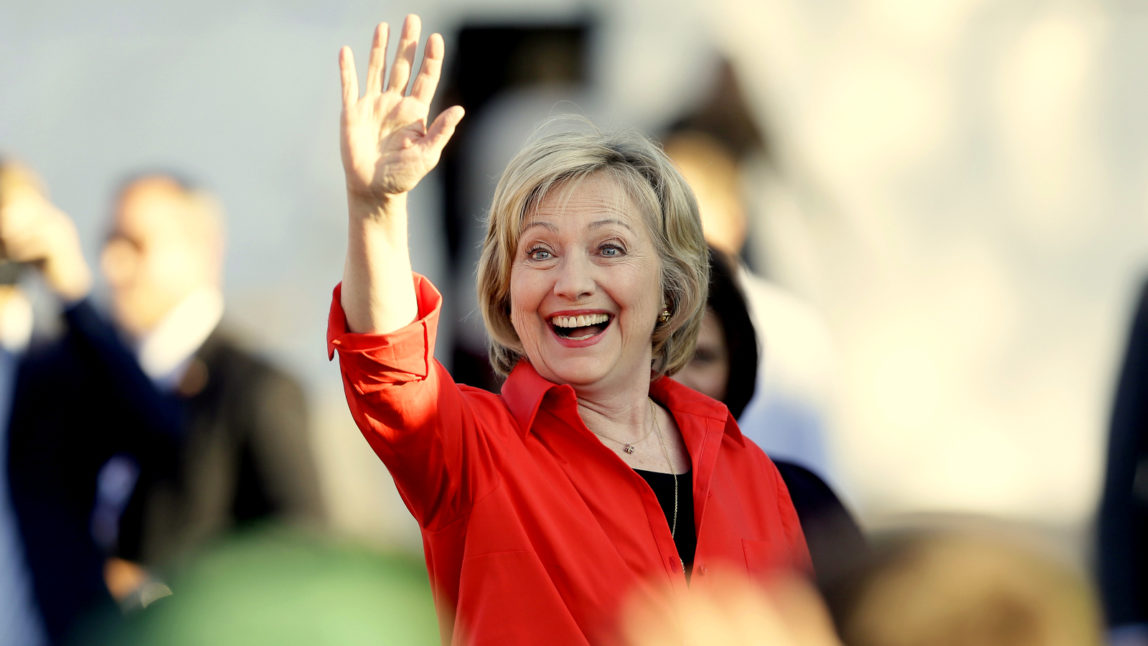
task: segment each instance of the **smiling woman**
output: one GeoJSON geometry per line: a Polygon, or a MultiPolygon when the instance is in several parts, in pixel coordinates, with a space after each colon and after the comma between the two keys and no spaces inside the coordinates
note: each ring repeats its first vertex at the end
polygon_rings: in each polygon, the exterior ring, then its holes
{"type": "Polygon", "coordinates": [[[708,585],[710,569],[735,570],[758,579],[780,569],[808,570],[808,552],[787,492],[771,460],[741,434],[725,406],[668,378],[690,359],[705,306],[708,264],[695,201],[684,181],[657,147],[639,134],[572,133],[538,138],[510,162],[496,190],[478,271],[478,289],[495,369],[507,376],[500,395],[457,384],[432,355],[442,298],[425,278],[412,273],[407,241],[407,193],[433,168],[463,112],[455,105],[426,125],[443,55],[442,37],[433,34],[409,94],[406,90],[419,38],[419,20],[408,16],[389,77],[384,71],[387,25],[377,29],[362,97],[349,49],[340,53],[344,95],[342,146],[349,207],[349,240],[343,283],[335,289],[328,329],[329,353],[338,352],[349,408],[367,440],[390,471],[405,502],[423,530],[425,554],[447,643],[588,644],[614,640],[621,604],[649,581],[675,588],[708,585]]]}

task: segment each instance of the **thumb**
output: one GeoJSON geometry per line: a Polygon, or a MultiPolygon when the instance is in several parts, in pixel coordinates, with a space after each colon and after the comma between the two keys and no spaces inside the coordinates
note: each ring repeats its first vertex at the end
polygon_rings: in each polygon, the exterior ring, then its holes
{"type": "Polygon", "coordinates": [[[437,116],[428,129],[426,135],[429,147],[436,150],[441,150],[447,143],[465,114],[464,108],[456,105],[446,109],[437,116]]]}

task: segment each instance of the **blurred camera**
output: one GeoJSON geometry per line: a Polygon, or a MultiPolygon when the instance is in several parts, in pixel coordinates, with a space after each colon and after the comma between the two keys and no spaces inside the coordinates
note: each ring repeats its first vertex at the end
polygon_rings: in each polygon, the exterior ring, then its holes
{"type": "Polygon", "coordinates": [[[14,285],[18,283],[27,267],[24,263],[16,262],[0,258],[0,286],[5,285],[14,285]]]}

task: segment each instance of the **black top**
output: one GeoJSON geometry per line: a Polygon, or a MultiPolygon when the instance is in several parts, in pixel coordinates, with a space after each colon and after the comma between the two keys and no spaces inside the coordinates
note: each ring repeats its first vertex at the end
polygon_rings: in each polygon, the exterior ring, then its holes
{"type": "Polygon", "coordinates": [[[1144,475],[1148,473],[1148,281],[1143,286],[1127,338],[1109,422],[1109,439],[1104,490],[1099,512],[1098,532],[1099,581],[1108,622],[1112,626],[1148,623],[1148,532],[1148,487],[1144,486],[1144,475]]]}
{"type": "Polygon", "coordinates": [[[643,477],[655,494],[666,517],[668,526],[674,527],[675,488],[674,479],[677,478],[677,487],[678,491],[676,528],[673,534],[676,548],[688,575],[691,571],[697,543],[692,494],[692,471],[676,475],[635,469],[636,473],[643,477]]]}
{"type": "Polygon", "coordinates": [[[824,587],[831,584],[838,578],[845,575],[868,557],[868,543],[858,524],[836,494],[819,476],[799,465],[781,460],[773,461],[784,481],[804,534],[818,584],[824,587]]]}

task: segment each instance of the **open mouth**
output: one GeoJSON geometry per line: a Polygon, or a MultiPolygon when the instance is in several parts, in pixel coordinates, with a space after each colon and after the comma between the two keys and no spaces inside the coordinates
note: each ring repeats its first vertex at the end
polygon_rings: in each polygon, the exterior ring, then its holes
{"type": "Polygon", "coordinates": [[[572,316],[555,316],[550,319],[550,323],[556,334],[564,339],[580,340],[589,338],[599,334],[607,328],[611,320],[611,316],[604,313],[597,313],[572,316]]]}

